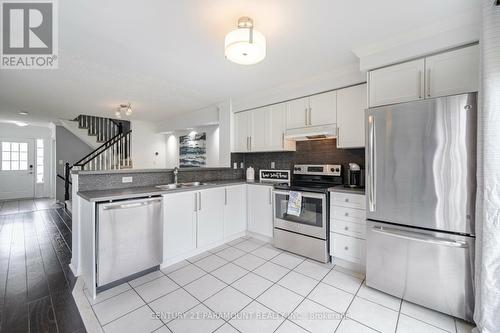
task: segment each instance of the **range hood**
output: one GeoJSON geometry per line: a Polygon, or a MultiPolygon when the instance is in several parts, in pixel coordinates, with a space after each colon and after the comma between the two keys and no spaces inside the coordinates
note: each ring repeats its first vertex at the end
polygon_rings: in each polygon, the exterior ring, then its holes
{"type": "Polygon", "coordinates": [[[293,129],[286,130],[284,138],[288,140],[299,141],[313,140],[324,139],[335,138],[337,134],[336,124],[329,125],[315,126],[293,129]]]}

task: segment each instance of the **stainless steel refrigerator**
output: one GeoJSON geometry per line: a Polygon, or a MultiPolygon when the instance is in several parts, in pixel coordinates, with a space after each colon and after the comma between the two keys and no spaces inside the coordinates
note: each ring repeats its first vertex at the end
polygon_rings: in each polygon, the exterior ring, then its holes
{"type": "Polygon", "coordinates": [[[472,93],[367,109],[366,113],[367,241],[366,285],[398,297],[444,313],[471,321],[473,312],[473,294],[474,224],[476,181],[476,151],[477,93],[472,93]]]}

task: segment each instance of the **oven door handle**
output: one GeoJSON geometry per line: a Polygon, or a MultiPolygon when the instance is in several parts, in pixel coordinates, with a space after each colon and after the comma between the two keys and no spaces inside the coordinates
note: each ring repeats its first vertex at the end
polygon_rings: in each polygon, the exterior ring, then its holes
{"type": "MultiPolygon", "coordinates": [[[[326,199],[326,198],[325,194],[315,193],[306,192],[300,191],[295,191],[301,193],[302,197],[309,198],[326,199]]],[[[272,193],[276,194],[287,195],[294,191],[275,191],[272,193]]]]}

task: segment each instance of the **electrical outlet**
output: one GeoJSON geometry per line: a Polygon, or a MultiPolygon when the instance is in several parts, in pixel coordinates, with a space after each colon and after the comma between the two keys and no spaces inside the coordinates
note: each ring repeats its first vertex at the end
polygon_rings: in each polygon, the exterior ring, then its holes
{"type": "Polygon", "coordinates": [[[233,169],[238,169],[238,167],[237,162],[234,162],[233,165],[233,169]]]}
{"type": "Polygon", "coordinates": [[[240,162],[240,168],[243,169],[244,169],[244,162],[240,162]]]}
{"type": "Polygon", "coordinates": [[[275,162],[273,162],[275,161],[271,162],[271,169],[275,169],[275,162]]]}
{"type": "Polygon", "coordinates": [[[133,177],[122,177],[122,183],[132,183],[133,181],[133,177]]]}

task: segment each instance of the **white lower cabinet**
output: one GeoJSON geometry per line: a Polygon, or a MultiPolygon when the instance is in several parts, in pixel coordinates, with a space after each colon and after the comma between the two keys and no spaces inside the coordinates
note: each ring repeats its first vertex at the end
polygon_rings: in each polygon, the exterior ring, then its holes
{"type": "Polygon", "coordinates": [[[355,194],[339,192],[331,192],[330,220],[330,255],[336,258],[363,266],[365,266],[366,246],[366,223],[365,198],[364,194],[355,194]]]}
{"type": "Polygon", "coordinates": [[[198,198],[197,231],[197,247],[203,247],[221,240],[224,238],[224,217],[225,195],[225,188],[221,187],[208,189],[198,192],[198,198]]]}
{"type": "Polygon", "coordinates": [[[171,258],[190,252],[196,249],[196,225],[197,215],[196,200],[197,192],[191,191],[188,192],[174,193],[163,195],[163,218],[164,222],[163,235],[163,260],[166,261],[171,258]]]}
{"type": "Polygon", "coordinates": [[[273,187],[264,185],[247,185],[247,196],[248,218],[248,231],[270,238],[273,238],[273,220],[272,197],[272,193],[273,187]]]}
{"type": "Polygon", "coordinates": [[[246,185],[238,185],[234,186],[229,186],[225,188],[224,224],[224,239],[239,233],[245,232],[247,228],[247,223],[246,216],[247,212],[246,205],[246,185]]]}
{"type": "Polygon", "coordinates": [[[246,184],[182,192],[174,192],[163,195],[163,219],[164,223],[163,234],[163,262],[177,261],[182,257],[186,258],[190,256],[197,250],[203,248],[208,249],[212,243],[215,247],[225,239],[242,234],[246,229],[246,184]]]}

